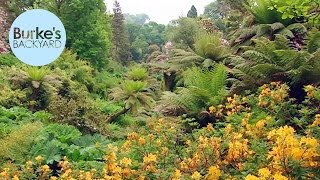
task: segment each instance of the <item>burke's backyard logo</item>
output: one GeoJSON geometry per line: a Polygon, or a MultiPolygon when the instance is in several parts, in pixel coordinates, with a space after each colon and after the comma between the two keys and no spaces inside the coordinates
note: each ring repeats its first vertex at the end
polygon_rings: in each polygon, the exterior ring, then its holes
{"type": "Polygon", "coordinates": [[[62,44],[61,40],[60,42],[61,36],[61,30],[57,30],[54,26],[52,30],[42,30],[38,27],[37,26],[35,30],[27,30],[29,31],[22,30],[18,27],[14,27],[14,40],[13,44],[14,48],[60,48],[62,44]]]}
{"type": "Polygon", "coordinates": [[[10,45],[13,52],[16,56],[19,59],[23,62],[30,65],[37,66],[47,65],[57,59],[63,51],[65,46],[66,40],[66,34],[65,29],[62,23],[59,18],[49,11],[38,9],[27,11],[20,15],[13,23],[10,30],[9,37],[10,45]]]}

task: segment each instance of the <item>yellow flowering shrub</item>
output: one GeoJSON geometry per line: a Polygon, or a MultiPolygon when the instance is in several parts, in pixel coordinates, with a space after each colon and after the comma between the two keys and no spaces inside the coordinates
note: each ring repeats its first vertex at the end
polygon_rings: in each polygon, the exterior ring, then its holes
{"type": "MultiPolygon", "coordinates": [[[[58,163],[58,169],[51,169],[42,156],[38,156],[22,165],[6,163],[0,171],[0,179],[44,179],[79,180],[102,179],[118,180],[123,179],[142,179],[199,180],[214,180],[225,179],[234,180],[238,179],[255,180],[276,180],[313,179],[320,176],[320,157],[319,134],[320,116],[317,108],[306,116],[297,114],[301,108],[297,106],[283,105],[288,99],[288,89],[286,85],[277,82],[262,86],[261,91],[257,96],[251,95],[246,96],[234,95],[226,99],[225,104],[207,107],[210,114],[217,118],[217,123],[208,125],[200,129],[193,129],[191,133],[186,132],[183,123],[178,119],[162,118],[158,120],[150,119],[145,127],[129,132],[124,139],[109,144],[105,149],[103,160],[98,168],[85,169],[80,167],[74,162],[69,161],[67,156],[58,163]],[[304,125],[296,124],[291,116],[278,115],[285,110],[278,110],[274,107],[282,107],[290,106],[290,111],[296,113],[295,118],[307,119],[304,125]]],[[[307,87],[311,98],[313,88],[307,87]]]]}

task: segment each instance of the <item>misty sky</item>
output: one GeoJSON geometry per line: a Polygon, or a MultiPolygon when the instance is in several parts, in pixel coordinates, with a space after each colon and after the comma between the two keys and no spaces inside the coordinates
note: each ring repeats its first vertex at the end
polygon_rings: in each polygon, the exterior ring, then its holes
{"type": "MultiPolygon", "coordinates": [[[[118,0],[122,8],[123,13],[136,14],[144,13],[148,14],[152,21],[155,21],[159,23],[166,24],[171,20],[176,19],[181,15],[185,16],[193,4],[198,9],[198,14],[203,14],[204,6],[215,0],[118,0]]],[[[114,0],[105,0],[107,4],[109,12],[112,12],[112,8],[114,0]]]]}

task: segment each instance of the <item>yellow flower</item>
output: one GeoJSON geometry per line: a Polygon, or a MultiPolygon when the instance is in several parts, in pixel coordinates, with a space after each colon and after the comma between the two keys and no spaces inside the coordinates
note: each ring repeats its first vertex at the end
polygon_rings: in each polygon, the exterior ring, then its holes
{"type": "Polygon", "coordinates": [[[263,168],[258,170],[259,176],[264,177],[262,178],[266,178],[270,176],[271,174],[271,173],[268,168],[263,168]]]}
{"type": "Polygon", "coordinates": [[[138,140],[138,145],[140,145],[140,146],[145,144],[146,142],[146,140],[142,137],[141,136],[138,140]]]}
{"type": "Polygon", "coordinates": [[[59,179],[55,176],[52,176],[51,175],[50,180],[56,180],[59,179]]]}
{"type": "Polygon", "coordinates": [[[38,156],[34,159],[39,163],[37,164],[41,164],[44,159],[43,157],[39,155],[40,156],[38,156]]]}
{"type": "Polygon", "coordinates": [[[232,131],[232,126],[233,125],[229,124],[225,127],[225,133],[228,134],[232,131]]]}
{"type": "Polygon", "coordinates": [[[161,142],[162,143],[160,139],[157,139],[155,142],[157,146],[161,146],[161,142]]]}
{"type": "Polygon", "coordinates": [[[276,180],[288,180],[288,178],[278,173],[274,174],[276,175],[273,175],[273,179],[276,180]]]}
{"type": "Polygon", "coordinates": [[[15,176],[11,179],[14,180],[19,180],[18,176],[17,175],[13,175],[15,176]]]}
{"type": "Polygon", "coordinates": [[[190,146],[192,144],[191,140],[187,140],[186,143],[186,145],[190,146]]]}
{"type": "Polygon", "coordinates": [[[208,179],[211,180],[218,180],[221,175],[221,172],[219,168],[217,167],[219,166],[212,166],[209,168],[208,175],[208,179]]]}
{"type": "Polygon", "coordinates": [[[72,174],[72,170],[70,169],[66,170],[61,176],[62,179],[70,179],[71,178],[70,175],[72,174]]]}
{"type": "Polygon", "coordinates": [[[31,161],[27,161],[26,164],[26,166],[31,167],[33,164],[33,162],[31,161]]]}
{"type": "Polygon", "coordinates": [[[209,110],[210,113],[214,113],[216,110],[217,109],[213,106],[211,106],[210,105],[209,110]]]}
{"type": "Polygon", "coordinates": [[[166,156],[167,154],[168,156],[169,149],[167,147],[163,147],[162,150],[162,155],[166,156]]]}
{"type": "Polygon", "coordinates": [[[137,139],[138,135],[136,132],[131,132],[133,133],[128,134],[127,139],[129,140],[133,140],[137,139]]]}
{"type": "Polygon", "coordinates": [[[131,169],[129,168],[125,168],[122,170],[122,174],[123,176],[128,178],[129,177],[131,173],[131,169]]]}
{"type": "Polygon", "coordinates": [[[172,180],[180,180],[181,176],[181,174],[180,170],[176,169],[174,174],[173,175],[172,180]]]}
{"type": "Polygon", "coordinates": [[[0,176],[7,178],[9,176],[8,171],[9,173],[9,168],[4,168],[4,169],[0,174],[0,176]]]}
{"type": "Polygon", "coordinates": [[[154,155],[150,153],[151,154],[149,154],[146,156],[144,156],[143,160],[145,164],[151,163],[154,162],[154,164],[157,160],[157,159],[156,155],[154,155]]]}
{"type": "Polygon", "coordinates": [[[312,98],[314,95],[315,90],[316,92],[316,87],[315,87],[311,85],[308,85],[304,87],[304,89],[307,93],[307,97],[312,98]]]}
{"type": "Polygon", "coordinates": [[[124,157],[124,158],[120,160],[120,164],[124,166],[125,167],[126,167],[130,166],[132,161],[130,160],[132,159],[128,158],[124,157]]]}
{"type": "Polygon", "coordinates": [[[202,178],[201,174],[197,171],[196,171],[192,174],[191,178],[195,180],[200,180],[202,178]]]}
{"type": "Polygon", "coordinates": [[[48,165],[44,165],[43,167],[42,165],[42,169],[43,173],[45,173],[49,171],[50,171],[50,167],[48,165]]]}
{"type": "Polygon", "coordinates": [[[265,120],[261,120],[256,123],[256,127],[259,129],[261,129],[265,126],[266,122],[265,120]]]}
{"type": "Polygon", "coordinates": [[[210,132],[214,130],[213,126],[210,122],[207,126],[207,130],[210,132]]]}
{"type": "Polygon", "coordinates": [[[311,127],[315,127],[320,126],[320,114],[316,114],[315,119],[311,126],[311,127]]]}
{"type": "Polygon", "coordinates": [[[92,178],[92,173],[88,172],[86,172],[86,176],[85,179],[87,180],[91,180],[92,178]]]}
{"type": "Polygon", "coordinates": [[[259,178],[253,175],[250,174],[246,176],[245,179],[246,180],[261,180],[259,178]]]}
{"type": "Polygon", "coordinates": [[[130,149],[131,145],[131,141],[130,140],[126,140],[124,144],[122,145],[121,150],[124,151],[128,151],[130,149]]]}

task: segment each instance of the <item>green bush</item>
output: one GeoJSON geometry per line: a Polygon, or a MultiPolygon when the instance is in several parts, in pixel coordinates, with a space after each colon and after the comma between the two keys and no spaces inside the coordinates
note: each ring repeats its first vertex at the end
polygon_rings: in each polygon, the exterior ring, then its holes
{"type": "Polygon", "coordinates": [[[7,161],[14,161],[17,163],[22,163],[30,159],[30,151],[39,132],[42,127],[42,123],[28,123],[23,125],[14,131],[10,132],[8,135],[1,139],[0,140],[0,164],[1,164],[7,161]]]}
{"type": "Polygon", "coordinates": [[[0,66],[10,66],[8,67],[15,65],[21,64],[21,62],[13,55],[9,53],[5,54],[0,54],[0,66]]]}

